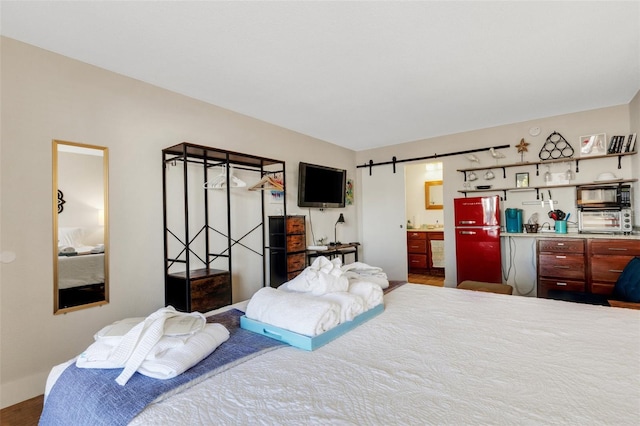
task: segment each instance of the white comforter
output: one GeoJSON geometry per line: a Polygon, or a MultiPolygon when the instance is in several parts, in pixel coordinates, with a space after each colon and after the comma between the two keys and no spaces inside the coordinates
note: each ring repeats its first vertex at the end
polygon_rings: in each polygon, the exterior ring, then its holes
{"type": "Polygon", "coordinates": [[[617,424],[635,424],[640,414],[640,311],[418,285],[406,285],[386,294],[384,313],[312,353],[289,347],[273,351],[241,364],[159,404],[151,405],[131,423],[136,425],[217,424],[439,424],[617,424]]]}
{"type": "Polygon", "coordinates": [[[64,289],[93,284],[105,283],[104,272],[104,268],[105,256],[102,252],[101,254],[91,254],[72,256],[58,256],[58,289],[64,289]]]}

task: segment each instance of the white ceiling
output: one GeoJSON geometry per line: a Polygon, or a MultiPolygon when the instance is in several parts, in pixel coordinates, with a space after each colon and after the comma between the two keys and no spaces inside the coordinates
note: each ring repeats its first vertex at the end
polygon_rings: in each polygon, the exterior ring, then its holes
{"type": "Polygon", "coordinates": [[[351,2],[231,2],[75,1],[69,2],[1,1],[1,34],[15,39],[357,151],[431,137],[572,112],[628,103],[640,88],[640,1],[558,2],[493,1],[351,2]]]}

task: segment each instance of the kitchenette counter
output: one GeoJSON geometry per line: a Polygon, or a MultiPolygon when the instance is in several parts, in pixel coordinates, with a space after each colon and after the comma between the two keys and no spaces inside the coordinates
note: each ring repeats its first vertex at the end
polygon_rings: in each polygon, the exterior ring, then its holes
{"type": "Polygon", "coordinates": [[[407,228],[407,232],[443,232],[444,230],[443,226],[438,228],[407,228]]]}
{"type": "Polygon", "coordinates": [[[542,238],[570,238],[593,239],[609,239],[632,240],[640,240],[640,233],[635,232],[630,235],[614,234],[606,234],[586,233],[570,232],[563,234],[552,232],[524,233],[513,233],[503,232],[499,235],[502,237],[529,238],[541,239],[542,238]]]}

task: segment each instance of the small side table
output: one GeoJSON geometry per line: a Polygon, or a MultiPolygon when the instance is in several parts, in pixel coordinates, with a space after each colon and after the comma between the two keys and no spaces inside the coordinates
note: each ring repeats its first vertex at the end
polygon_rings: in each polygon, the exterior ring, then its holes
{"type": "Polygon", "coordinates": [[[333,245],[328,246],[327,250],[306,250],[307,261],[307,265],[310,265],[315,258],[322,256],[324,256],[330,259],[340,256],[343,264],[345,263],[345,256],[352,254],[354,255],[354,262],[358,262],[358,248],[361,244],[357,242],[352,242],[352,243],[333,245]]]}

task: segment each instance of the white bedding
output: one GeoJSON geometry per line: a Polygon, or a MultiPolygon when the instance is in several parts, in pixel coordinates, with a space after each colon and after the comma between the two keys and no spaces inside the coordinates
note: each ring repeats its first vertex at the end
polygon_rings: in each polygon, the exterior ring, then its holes
{"type": "Polygon", "coordinates": [[[86,285],[96,284],[105,282],[104,273],[104,253],[98,254],[88,254],[72,256],[58,256],[58,289],[64,289],[86,285]]]}
{"type": "Polygon", "coordinates": [[[407,284],[385,295],[385,312],[332,342],[312,352],[286,347],[262,355],[239,365],[158,404],[153,404],[132,421],[133,425],[220,424],[479,424],[635,424],[640,414],[640,311],[436,287],[407,284]]]}

